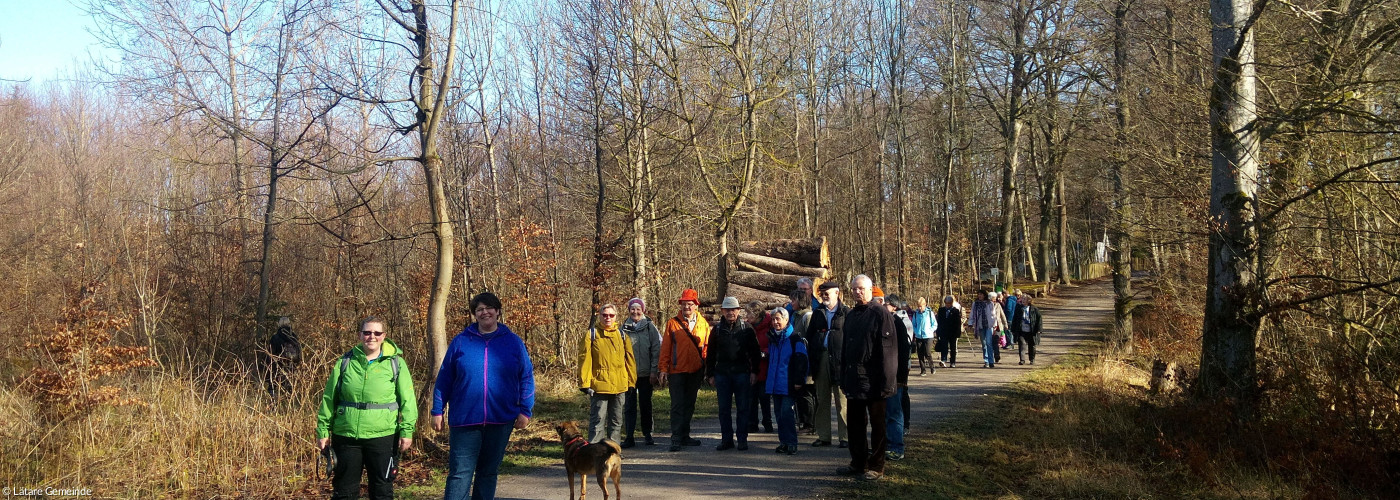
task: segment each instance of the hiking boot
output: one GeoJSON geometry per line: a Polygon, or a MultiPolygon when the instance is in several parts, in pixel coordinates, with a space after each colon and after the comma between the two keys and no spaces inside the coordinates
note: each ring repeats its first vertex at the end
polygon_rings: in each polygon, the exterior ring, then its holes
{"type": "Polygon", "coordinates": [[[771,423],[766,423],[763,425],[764,431],[764,433],[773,433],[774,429],[771,423]]]}
{"type": "Polygon", "coordinates": [[[795,455],[798,451],[798,447],[795,445],[788,445],[783,453],[790,455],[795,455]]]}
{"type": "Polygon", "coordinates": [[[854,475],[861,474],[862,471],[854,468],[849,465],[843,465],[836,470],[836,474],[841,475],[854,475]]]}
{"type": "Polygon", "coordinates": [[[1018,360],[1018,365],[1024,365],[1027,363],[1023,360],[1019,361],[1018,360]]]}
{"type": "Polygon", "coordinates": [[[651,446],[655,445],[655,442],[651,436],[646,436],[644,441],[647,446],[651,446]]]}
{"type": "Polygon", "coordinates": [[[635,438],[628,438],[623,441],[620,445],[621,448],[626,449],[632,448],[636,446],[635,438]]]}
{"type": "Polygon", "coordinates": [[[686,438],[683,442],[683,446],[699,446],[703,443],[700,440],[692,438],[686,438]]]}
{"type": "Polygon", "coordinates": [[[735,448],[734,442],[723,442],[715,447],[715,451],[723,451],[735,448]]]}
{"type": "Polygon", "coordinates": [[[831,442],[826,440],[822,440],[818,439],[818,440],[814,441],[811,446],[816,447],[820,447],[831,446],[831,442]]]}
{"type": "Polygon", "coordinates": [[[736,445],[736,450],[741,451],[746,451],[750,448],[746,442],[741,442],[736,445]]]}
{"type": "Polygon", "coordinates": [[[672,452],[677,452],[681,451],[682,447],[682,446],[678,444],[674,444],[669,447],[669,451],[672,452]]]}
{"type": "Polygon", "coordinates": [[[786,453],[787,445],[783,445],[781,444],[775,448],[774,451],[776,453],[786,453]]]}
{"type": "Polygon", "coordinates": [[[873,481],[878,480],[882,478],[884,474],[881,472],[870,470],[872,471],[865,471],[860,477],[861,480],[869,481],[873,481]]]}
{"type": "Polygon", "coordinates": [[[904,459],[904,453],[900,452],[888,451],[887,450],[886,455],[887,460],[894,461],[898,461],[904,459]]]}

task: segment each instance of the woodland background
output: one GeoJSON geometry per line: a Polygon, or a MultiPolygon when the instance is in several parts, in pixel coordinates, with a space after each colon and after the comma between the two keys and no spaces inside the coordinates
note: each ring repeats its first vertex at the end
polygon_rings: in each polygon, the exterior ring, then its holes
{"type": "Polygon", "coordinates": [[[1245,281],[1225,285],[1247,330],[1245,377],[1216,373],[1180,405],[1229,405],[1242,422],[1262,419],[1317,429],[1344,444],[1357,467],[1399,470],[1400,338],[1396,325],[1400,199],[1395,146],[1400,9],[1394,0],[1242,2],[1260,92],[1248,98],[1253,168],[1215,169],[1210,113],[1231,100],[1220,90],[1208,4],[1168,0],[667,0],[552,2],[360,0],[93,1],[100,38],[123,55],[119,63],[74,69],[69,80],[42,85],[0,80],[0,258],[3,400],[3,479],[20,483],[74,479],[128,492],[262,491],[305,480],[311,409],[331,360],[353,345],[356,318],[380,315],[426,393],[443,342],[464,325],[469,295],[490,289],[504,298],[504,321],[525,338],[541,376],[563,386],[575,343],[598,304],[643,296],[655,318],[675,314],[673,298],[690,286],[713,298],[724,286],[724,260],[738,240],[826,236],[838,281],[860,272],[907,298],[971,294],[994,266],[1023,285],[1090,278],[1095,244],[1109,239],[1120,293],[1114,352],[1200,365],[1210,286],[1213,242],[1229,227],[1212,208],[1213,183],[1236,176],[1251,230],[1245,281]],[[294,398],[269,400],[253,369],[277,316],[290,316],[307,350],[294,398]],[[154,464],[141,480],[118,473],[137,455],[154,464]],[[1152,286],[1150,303],[1125,278],[1136,269],[1152,286]],[[1134,310],[1150,312],[1148,334],[1133,335],[1134,310]]]}

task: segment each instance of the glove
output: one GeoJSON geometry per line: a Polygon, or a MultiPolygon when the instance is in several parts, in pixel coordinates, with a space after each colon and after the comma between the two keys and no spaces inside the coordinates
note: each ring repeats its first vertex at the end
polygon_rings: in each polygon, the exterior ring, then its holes
{"type": "Polygon", "coordinates": [[[595,393],[594,389],[588,388],[580,388],[580,391],[584,394],[590,397],[592,397],[595,393]]]}

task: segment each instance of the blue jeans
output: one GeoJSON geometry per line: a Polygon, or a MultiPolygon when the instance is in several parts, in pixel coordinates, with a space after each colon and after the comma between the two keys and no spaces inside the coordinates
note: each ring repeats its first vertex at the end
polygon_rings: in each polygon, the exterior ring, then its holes
{"type": "Polygon", "coordinates": [[[776,415],[778,435],[780,444],[792,446],[797,446],[797,439],[796,416],[794,407],[795,401],[791,395],[771,394],[776,415]]]}
{"type": "Polygon", "coordinates": [[[907,387],[897,387],[896,393],[886,399],[886,431],[888,443],[888,451],[901,454],[904,452],[905,416],[903,410],[903,398],[907,391],[907,387]]]}
{"type": "Polygon", "coordinates": [[[718,398],[718,409],[722,438],[722,443],[734,443],[735,428],[733,407],[737,405],[737,416],[738,424],[737,428],[738,442],[747,443],[748,423],[748,412],[750,401],[748,394],[751,387],[749,372],[735,374],[715,374],[714,382],[718,398]]]}
{"type": "Polygon", "coordinates": [[[994,329],[988,328],[980,332],[983,349],[984,362],[990,364],[994,364],[997,351],[1001,347],[995,342],[994,335],[994,329]]]}
{"type": "Polygon", "coordinates": [[[489,500],[495,497],[499,467],[505,455],[505,450],[512,432],[512,424],[489,424],[469,426],[450,427],[450,449],[448,462],[449,468],[445,487],[444,500],[467,500],[469,491],[471,500],[489,500]],[[475,491],[471,488],[475,478],[475,491]]]}

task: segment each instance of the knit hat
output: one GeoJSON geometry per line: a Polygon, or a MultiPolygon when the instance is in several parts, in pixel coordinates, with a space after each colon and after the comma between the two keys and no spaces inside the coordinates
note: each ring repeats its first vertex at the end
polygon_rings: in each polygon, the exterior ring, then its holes
{"type": "Polygon", "coordinates": [[[678,301],[679,302],[691,301],[692,302],[699,303],[698,292],[693,289],[685,289],[682,293],[678,301]]]}
{"type": "Polygon", "coordinates": [[[886,296],[882,289],[878,286],[872,286],[872,296],[882,298],[886,296]]]}
{"type": "Polygon", "coordinates": [[[641,298],[633,298],[627,302],[626,307],[629,310],[633,304],[640,305],[644,312],[646,308],[645,301],[641,298]]]}

